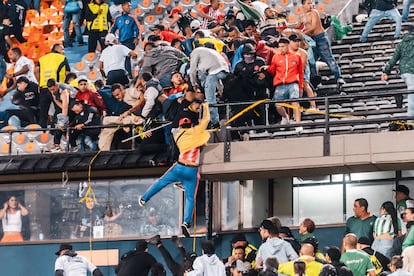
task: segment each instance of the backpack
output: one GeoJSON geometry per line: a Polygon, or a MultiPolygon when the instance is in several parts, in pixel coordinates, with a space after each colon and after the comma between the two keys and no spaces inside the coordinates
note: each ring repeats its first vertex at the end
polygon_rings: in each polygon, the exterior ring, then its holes
{"type": "Polygon", "coordinates": [[[377,275],[383,271],[383,267],[381,263],[375,255],[376,253],[376,251],[374,251],[373,255],[370,255],[370,259],[373,264],[375,268],[375,274],[377,275]]]}

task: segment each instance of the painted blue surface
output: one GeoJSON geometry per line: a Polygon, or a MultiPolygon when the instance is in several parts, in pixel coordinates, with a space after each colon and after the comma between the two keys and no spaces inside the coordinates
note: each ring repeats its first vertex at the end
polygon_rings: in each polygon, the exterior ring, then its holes
{"type": "MultiPolygon", "coordinates": [[[[57,256],[53,254],[58,250],[59,244],[31,244],[29,245],[0,245],[0,256],[1,264],[0,275],[15,276],[31,275],[32,276],[54,276],[54,263],[57,256]]],[[[319,241],[319,247],[323,250],[324,247],[334,245],[340,247],[342,238],[344,231],[344,227],[318,229],[314,232],[319,241]]],[[[93,249],[119,249],[120,256],[124,253],[134,248],[136,241],[106,241],[102,242],[93,242],[93,249]]],[[[216,253],[220,258],[225,258],[229,256],[231,251],[231,246],[230,241],[233,235],[231,234],[223,234],[215,237],[216,253]]],[[[166,239],[162,242],[174,258],[179,256],[177,248],[169,239],[166,239]]],[[[258,248],[261,242],[258,232],[246,234],[247,239],[258,248]]],[[[149,252],[160,262],[166,267],[166,266],[158,250],[154,245],[149,245],[149,252]]],[[[74,250],[89,250],[89,242],[83,243],[73,243],[74,250]]],[[[104,275],[109,276],[115,275],[113,267],[100,267],[104,275]]],[[[183,239],[185,247],[188,252],[192,250],[193,239],[183,239]]],[[[201,254],[201,243],[205,238],[198,238],[196,248],[196,253],[201,254]]],[[[298,237],[297,231],[293,231],[293,234],[298,237]]]]}

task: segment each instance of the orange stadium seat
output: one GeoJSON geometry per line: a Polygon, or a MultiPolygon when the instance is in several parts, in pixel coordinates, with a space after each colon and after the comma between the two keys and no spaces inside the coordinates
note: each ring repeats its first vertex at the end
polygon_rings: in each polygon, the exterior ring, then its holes
{"type": "Polygon", "coordinates": [[[296,22],[297,17],[293,14],[290,14],[287,19],[288,21],[288,22],[292,23],[296,22]]]}
{"type": "Polygon", "coordinates": [[[158,19],[153,15],[147,15],[144,20],[146,24],[151,26],[157,24],[158,24],[158,19]]]}
{"type": "Polygon", "coordinates": [[[137,16],[143,16],[144,15],[144,11],[140,8],[138,7],[134,10],[134,14],[137,16]]]}
{"type": "Polygon", "coordinates": [[[29,41],[27,42],[37,43],[37,42],[45,40],[45,35],[44,37],[43,33],[34,31],[32,32],[31,32],[27,39],[29,41]]]}
{"type": "Polygon", "coordinates": [[[203,8],[207,6],[201,3],[198,3],[197,6],[197,10],[199,11],[203,9],[203,8]]]}
{"type": "Polygon", "coordinates": [[[164,8],[160,6],[156,6],[154,10],[156,15],[160,15],[164,13],[164,8]]]}
{"type": "Polygon", "coordinates": [[[289,0],[281,0],[280,3],[281,1],[281,5],[286,6],[289,4],[289,0]]]}
{"type": "Polygon", "coordinates": [[[48,20],[50,20],[51,16],[52,18],[53,16],[58,14],[58,10],[54,8],[47,8],[42,10],[41,11],[41,15],[46,16],[44,17],[48,20]]]}
{"type": "Polygon", "coordinates": [[[32,60],[37,62],[38,60],[44,53],[42,50],[42,48],[38,46],[34,47],[33,46],[30,52],[29,50],[28,57],[28,58],[32,59],[32,60]]]}
{"type": "Polygon", "coordinates": [[[94,82],[99,79],[102,79],[102,75],[101,74],[97,68],[93,68],[88,72],[87,77],[90,80],[88,81],[94,82]]]}
{"type": "Polygon", "coordinates": [[[2,142],[0,143],[1,145],[1,154],[5,155],[9,153],[10,145],[9,143],[2,142]]]}
{"type": "Polygon", "coordinates": [[[25,127],[25,130],[31,130],[28,132],[26,132],[26,134],[31,142],[33,140],[40,134],[40,131],[37,130],[41,128],[41,126],[37,124],[30,124],[25,127]]]}
{"type": "Polygon", "coordinates": [[[61,31],[55,31],[57,32],[53,32],[49,34],[48,39],[56,43],[64,41],[63,40],[63,32],[61,31]]]}
{"type": "Polygon", "coordinates": [[[144,0],[139,4],[138,5],[139,7],[145,11],[148,11],[154,8],[154,6],[151,0],[144,0]]]}
{"type": "Polygon", "coordinates": [[[295,13],[300,15],[300,13],[301,15],[303,11],[302,10],[302,6],[297,6],[295,9],[295,13]]]}
{"type": "Polygon", "coordinates": [[[43,10],[41,9],[46,9],[50,7],[50,6],[49,2],[45,1],[40,1],[40,9],[43,10]]]}
{"type": "Polygon", "coordinates": [[[332,1],[329,0],[323,0],[324,3],[328,4],[332,1]]]}
{"type": "Polygon", "coordinates": [[[39,14],[37,10],[33,9],[30,9],[26,11],[26,21],[33,21],[31,20],[39,16],[39,14]]]}
{"type": "Polygon", "coordinates": [[[75,71],[80,72],[87,72],[89,69],[89,67],[88,67],[86,62],[82,61],[78,61],[80,62],[75,63],[74,68],[75,71]]]}
{"type": "Polygon", "coordinates": [[[195,4],[196,3],[192,0],[182,0],[181,3],[182,6],[185,7],[193,7],[195,4]]]}
{"type": "Polygon", "coordinates": [[[13,137],[13,142],[18,145],[26,144],[25,143],[29,140],[26,134],[22,133],[14,133],[12,137],[13,137]]]}
{"type": "Polygon", "coordinates": [[[63,24],[63,14],[56,14],[52,16],[49,19],[49,24],[53,24],[58,26],[60,28],[63,24]]]}
{"type": "Polygon", "coordinates": [[[51,134],[48,132],[44,132],[40,134],[35,138],[40,144],[44,144],[45,145],[51,142],[52,138],[53,139],[51,134]]]}
{"type": "Polygon", "coordinates": [[[318,11],[322,13],[323,11],[324,13],[325,9],[324,5],[320,4],[319,4],[317,8],[318,11]]]}
{"type": "Polygon", "coordinates": [[[32,141],[30,141],[25,144],[25,145],[21,147],[24,151],[24,152],[33,154],[42,152],[39,146],[36,142],[32,141]]]}
{"type": "Polygon", "coordinates": [[[40,15],[36,17],[31,20],[32,26],[40,26],[47,25],[48,23],[48,22],[44,16],[40,15]]]}
{"type": "Polygon", "coordinates": [[[159,6],[164,7],[162,8],[166,8],[170,6],[171,4],[171,0],[162,0],[159,2],[159,6]]]}
{"type": "Polygon", "coordinates": [[[226,8],[226,4],[224,2],[220,2],[219,5],[219,10],[222,10],[226,8]]]}

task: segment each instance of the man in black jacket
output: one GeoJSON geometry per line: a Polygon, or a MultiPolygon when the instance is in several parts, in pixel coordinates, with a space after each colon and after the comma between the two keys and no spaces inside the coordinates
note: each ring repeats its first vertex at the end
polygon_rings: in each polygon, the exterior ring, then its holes
{"type": "Polygon", "coordinates": [[[335,268],[338,276],[353,276],[353,272],[347,267],[346,267],[344,263],[340,262],[341,255],[341,251],[338,247],[332,246],[334,247],[329,247],[326,251],[326,253],[325,258],[327,263],[333,265],[335,268]]]}
{"type": "Polygon", "coordinates": [[[147,252],[148,251],[147,242],[142,240],[137,241],[135,249],[128,252],[122,255],[120,264],[114,269],[118,276],[127,276],[144,275],[148,275],[149,272],[152,266],[156,263],[156,259],[152,255],[147,252]]]}

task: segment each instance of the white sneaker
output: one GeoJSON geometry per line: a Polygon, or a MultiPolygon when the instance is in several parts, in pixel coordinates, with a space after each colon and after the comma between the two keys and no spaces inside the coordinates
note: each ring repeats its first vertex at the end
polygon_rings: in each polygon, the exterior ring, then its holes
{"type": "Polygon", "coordinates": [[[286,125],[290,123],[290,120],[288,116],[287,117],[283,117],[281,121],[281,125],[286,125]]]}
{"type": "Polygon", "coordinates": [[[296,134],[297,133],[301,133],[303,131],[303,127],[299,126],[301,127],[295,127],[296,134]]]}

